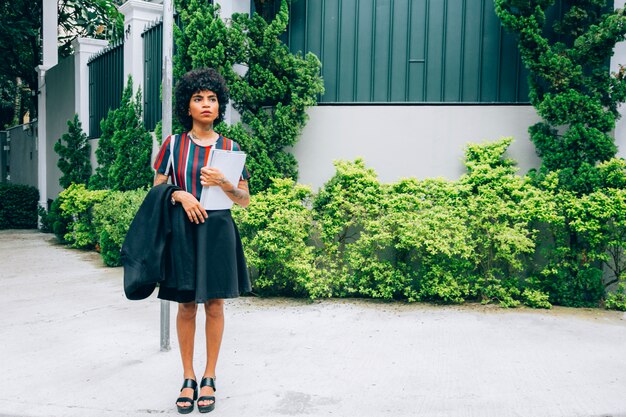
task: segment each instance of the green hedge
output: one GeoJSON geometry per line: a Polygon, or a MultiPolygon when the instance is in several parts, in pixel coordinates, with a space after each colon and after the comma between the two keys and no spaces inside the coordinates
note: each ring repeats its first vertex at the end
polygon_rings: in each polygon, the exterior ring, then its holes
{"type": "Polygon", "coordinates": [[[236,210],[235,216],[242,233],[256,292],[263,295],[304,295],[310,297],[359,297],[449,303],[476,301],[514,307],[521,304],[547,309],[553,304],[573,306],[599,306],[606,296],[606,307],[617,308],[623,305],[623,293],[605,294],[609,283],[625,279],[624,247],[626,236],[626,165],[623,160],[613,160],[598,168],[606,176],[608,186],[586,196],[577,196],[559,187],[557,174],[547,176],[543,185],[537,186],[530,177],[517,175],[514,161],[503,157],[512,139],[506,138],[494,143],[467,146],[466,155],[467,173],[455,181],[440,179],[404,179],[392,184],[381,184],[362,160],[336,162],[336,173],[314,197],[308,189],[288,181],[276,181],[265,192],[255,195],[247,210],[236,210]],[[563,254],[561,241],[574,233],[586,251],[576,255],[576,264],[563,254]],[[602,280],[602,267],[610,271],[608,283],[602,280]]]}
{"type": "Polygon", "coordinates": [[[122,192],[124,191],[117,191],[111,192],[105,197],[103,201],[95,205],[93,211],[95,235],[98,239],[100,248],[100,252],[104,262],[108,266],[117,266],[121,265],[120,254],[120,250],[130,225],[134,217],[145,197],[147,190],[143,189],[122,192]]]}
{"type": "MultiPolygon", "coordinates": [[[[361,160],[336,162],[336,173],[315,196],[309,188],[288,179],[274,179],[266,190],[253,196],[248,209],[234,208],[233,213],[242,237],[255,293],[266,296],[277,295],[315,298],[328,297],[360,297],[444,303],[475,301],[513,307],[523,304],[531,307],[549,308],[554,304],[572,306],[597,306],[604,303],[607,308],[625,309],[623,283],[615,293],[606,294],[606,287],[626,280],[624,252],[626,236],[626,162],[614,159],[597,167],[606,178],[606,186],[590,194],[580,196],[561,188],[557,173],[547,175],[538,186],[531,177],[517,175],[514,162],[503,156],[512,139],[505,138],[497,142],[468,146],[466,152],[467,172],[457,180],[405,178],[391,184],[380,183],[374,171],[361,160]],[[584,252],[575,254],[564,250],[564,241],[575,236],[584,252]],[[607,280],[603,280],[603,269],[609,271],[607,280]]],[[[119,251],[129,226],[147,190],[120,192],[86,190],[83,185],[72,185],[52,205],[51,214],[57,210],[54,228],[71,245],[77,247],[99,247],[106,265],[119,265],[119,251]]]]}
{"type": "Polygon", "coordinates": [[[39,191],[34,187],[25,185],[0,183],[0,229],[26,229],[37,228],[39,191]]]}

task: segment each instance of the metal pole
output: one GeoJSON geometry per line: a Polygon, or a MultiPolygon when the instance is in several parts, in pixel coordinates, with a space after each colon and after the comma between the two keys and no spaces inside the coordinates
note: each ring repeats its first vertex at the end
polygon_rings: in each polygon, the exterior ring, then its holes
{"type": "MultiPolygon", "coordinates": [[[[173,0],[163,0],[163,46],[162,59],[163,63],[162,70],[162,138],[163,140],[172,133],[172,85],[173,81],[172,68],[173,44],[173,16],[174,12],[173,5],[173,0]]],[[[161,321],[161,351],[170,351],[170,310],[169,301],[161,300],[161,313],[160,317],[161,321]]]]}

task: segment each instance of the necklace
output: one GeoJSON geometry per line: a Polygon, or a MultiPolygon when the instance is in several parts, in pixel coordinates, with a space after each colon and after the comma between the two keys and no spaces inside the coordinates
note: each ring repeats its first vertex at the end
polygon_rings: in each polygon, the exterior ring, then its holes
{"type": "Polygon", "coordinates": [[[217,140],[218,139],[201,139],[196,136],[193,132],[194,131],[189,131],[188,135],[189,135],[192,140],[196,143],[201,146],[210,146],[214,144],[217,140]]]}

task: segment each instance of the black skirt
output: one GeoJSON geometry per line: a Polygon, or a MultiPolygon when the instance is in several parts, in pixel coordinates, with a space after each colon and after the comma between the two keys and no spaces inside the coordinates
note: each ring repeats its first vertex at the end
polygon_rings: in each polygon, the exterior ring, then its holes
{"type": "Polygon", "coordinates": [[[159,287],[158,298],[183,303],[191,302],[202,303],[212,299],[235,298],[251,290],[250,280],[239,233],[229,210],[207,210],[208,217],[204,222],[197,225],[193,224],[186,230],[191,231],[195,253],[195,264],[188,265],[195,270],[195,291],[183,291],[163,285],[159,287]]]}

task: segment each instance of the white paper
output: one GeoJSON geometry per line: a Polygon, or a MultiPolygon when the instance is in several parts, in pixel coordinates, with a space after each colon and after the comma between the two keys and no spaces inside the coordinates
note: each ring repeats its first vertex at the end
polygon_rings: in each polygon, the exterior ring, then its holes
{"type": "MultiPolygon", "coordinates": [[[[218,149],[211,149],[207,166],[219,169],[224,175],[227,180],[237,187],[243,170],[247,154],[240,151],[230,151],[218,149]]],[[[215,210],[230,209],[234,203],[219,186],[204,186],[201,193],[200,204],[207,210],[215,210]]]]}

